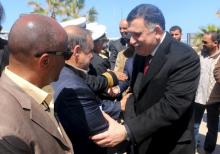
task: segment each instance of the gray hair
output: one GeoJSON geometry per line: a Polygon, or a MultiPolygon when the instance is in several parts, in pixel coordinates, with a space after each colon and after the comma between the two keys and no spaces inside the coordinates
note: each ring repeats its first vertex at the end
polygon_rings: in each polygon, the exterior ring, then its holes
{"type": "Polygon", "coordinates": [[[70,49],[75,47],[76,45],[80,45],[80,47],[81,47],[83,51],[87,51],[88,48],[89,50],[90,45],[89,47],[88,41],[88,37],[91,37],[91,32],[83,28],[75,26],[71,26],[74,27],[74,32],[72,33],[68,33],[68,47],[69,51],[70,49]]]}

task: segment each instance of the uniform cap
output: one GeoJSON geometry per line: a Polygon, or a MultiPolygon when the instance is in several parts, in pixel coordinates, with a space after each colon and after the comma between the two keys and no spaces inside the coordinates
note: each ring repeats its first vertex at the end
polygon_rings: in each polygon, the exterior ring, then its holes
{"type": "Polygon", "coordinates": [[[91,30],[92,36],[93,41],[95,41],[103,36],[106,32],[106,26],[96,23],[90,23],[86,25],[86,30],[87,28],[90,32],[91,30]]]}
{"type": "Polygon", "coordinates": [[[85,28],[86,24],[86,18],[85,17],[82,17],[78,18],[65,21],[60,23],[62,27],[71,26],[71,25],[75,26],[79,26],[80,27],[85,28]]]}

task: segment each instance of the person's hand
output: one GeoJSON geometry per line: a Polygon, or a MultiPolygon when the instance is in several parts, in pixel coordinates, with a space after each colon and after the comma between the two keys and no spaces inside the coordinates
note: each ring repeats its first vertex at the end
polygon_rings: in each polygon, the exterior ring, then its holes
{"type": "Polygon", "coordinates": [[[116,71],[114,71],[115,75],[116,75],[118,80],[123,81],[127,80],[128,78],[128,76],[124,73],[116,71]]]}
{"type": "Polygon", "coordinates": [[[109,88],[107,92],[108,92],[108,94],[112,97],[116,97],[119,93],[120,95],[120,87],[119,86],[115,86],[110,88],[109,88]]]}
{"type": "Polygon", "coordinates": [[[132,93],[129,93],[124,96],[123,97],[120,102],[121,104],[121,109],[124,113],[125,109],[127,100],[132,93]]]}
{"type": "Polygon", "coordinates": [[[109,124],[109,126],[108,130],[102,133],[92,136],[91,139],[97,144],[102,147],[113,147],[120,143],[124,140],[126,139],[127,132],[126,131],[125,126],[120,124],[116,121],[110,117],[110,116],[103,112],[103,116],[105,117],[109,124]]]}

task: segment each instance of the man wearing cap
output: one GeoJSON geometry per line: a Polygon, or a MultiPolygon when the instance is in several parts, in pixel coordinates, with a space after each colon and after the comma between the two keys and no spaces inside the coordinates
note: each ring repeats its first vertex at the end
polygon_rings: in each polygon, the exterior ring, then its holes
{"type": "Polygon", "coordinates": [[[108,40],[105,33],[106,33],[106,27],[103,25],[95,23],[91,23],[87,25],[87,29],[91,31],[92,33],[92,37],[94,44],[94,55],[93,59],[91,63],[92,65],[90,67],[90,74],[97,75],[99,75],[105,72],[109,69],[110,69],[110,64],[107,58],[100,56],[100,54],[108,40]]]}
{"type": "Polygon", "coordinates": [[[50,95],[41,89],[41,88],[58,79],[60,71],[64,64],[64,60],[68,59],[70,54],[66,52],[67,48],[67,35],[61,26],[53,19],[45,16],[34,14],[22,15],[14,24],[9,34],[8,45],[10,52],[10,59],[9,64],[4,70],[0,79],[0,98],[1,102],[0,109],[0,153],[4,154],[9,153],[23,154],[24,153],[49,154],[65,154],[73,153],[71,143],[60,125],[50,113],[49,104],[49,99],[50,95]]]}

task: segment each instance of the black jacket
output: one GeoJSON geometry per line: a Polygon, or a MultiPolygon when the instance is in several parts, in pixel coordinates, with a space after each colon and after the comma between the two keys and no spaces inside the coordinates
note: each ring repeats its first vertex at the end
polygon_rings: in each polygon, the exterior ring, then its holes
{"type": "Polygon", "coordinates": [[[111,67],[112,70],[114,70],[116,59],[119,52],[125,49],[126,49],[126,41],[122,38],[120,38],[120,39],[112,41],[109,42],[109,49],[110,55],[109,60],[111,67]]]}
{"type": "Polygon", "coordinates": [[[200,67],[199,58],[192,48],[182,43],[175,40],[167,33],[165,38],[153,57],[146,75],[143,75],[143,70],[144,58],[137,55],[134,60],[132,79],[131,83],[133,91],[133,95],[128,100],[126,105],[125,120],[130,132],[130,136],[133,143],[136,154],[155,154],[159,153],[168,154],[193,154],[194,152],[193,137],[194,139],[193,130],[193,103],[198,83],[200,71],[200,67]]]}

